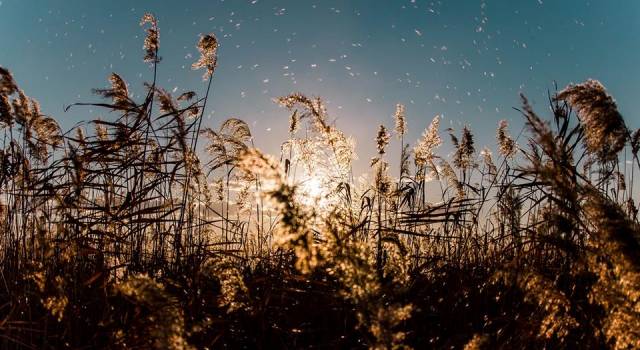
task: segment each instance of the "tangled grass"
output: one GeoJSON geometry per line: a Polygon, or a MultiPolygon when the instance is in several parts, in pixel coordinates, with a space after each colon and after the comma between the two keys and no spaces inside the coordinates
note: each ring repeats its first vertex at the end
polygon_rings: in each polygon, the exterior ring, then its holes
{"type": "Polygon", "coordinates": [[[527,123],[525,148],[513,139],[504,120],[497,125],[497,159],[488,148],[477,153],[471,129],[464,127],[460,137],[449,131],[455,150],[452,159],[437,155],[442,142],[437,115],[413,147],[404,141],[409,120],[403,105],[397,105],[393,129],[381,124],[375,137],[377,153],[371,162],[371,182],[353,179],[354,142],[334,125],[321,99],[295,93],[276,100],[290,112],[289,138],[283,142],[279,159],[256,150],[249,126],[240,119],[225,120],[217,130],[201,125],[218,59],[218,42],[214,35],[202,36],[197,46],[201,56],[192,68],[205,70],[206,92],[202,97],[190,91],[175,98],[156,84],[160,44],[158,22],[149,13],[140,22],[146,29],[144,60],[153,66],[153,77],[141,102],[133,100],[124,79],[115,73],[109,77],[110,87],[94,91],[105,100],[97,103],[78,103],[69,107],[96,106],[118,115],[112,120],[93,120],[66,132],[21,90],[8,70],[0,67],[0,125],[4,134],[0,154],[0,301],[0,336],[3,348],[144,348],[167,349],[210,348],[506,348],[597,348],[630,349],[640,347],[640,232],[634,200],[633,173],[638,166],[639,132],[630,133],[613,100],[598,81],[568,87],[549,98],[552,120],[539,118],[523,95],[521,112],[527,123]],[[400,162],[394,172],[386,156],[393,135],[401,141],[400,162]]]}

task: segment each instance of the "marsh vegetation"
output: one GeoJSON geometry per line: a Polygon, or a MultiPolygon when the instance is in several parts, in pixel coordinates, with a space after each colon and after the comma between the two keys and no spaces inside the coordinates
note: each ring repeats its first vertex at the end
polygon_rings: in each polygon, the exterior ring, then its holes
{"type": "Polygon", "coordinates": [[[175,97],[158,85],[159,29],[153,15],[145,15],[141,23],[146,31],[144,59],[151,67],[143,98],[135,101],[124,78],[114,73],[108,78],[110,87],[94,90],[101,102],[71,104],[75,110],[90,106],[108,111],[109,119],[88,121],[65,132],[20,87],[8,69],[0,68],[0,264],[0,341],[3,348],[154,348],[158,349],[225,348],[582,348],[632,349],[640,347],[640,239],[634,195],[634,174],[639,164],[640,134],[628,129],[611,96],[599,82],[591,80],[549,94],[548,107],[541,117],[523,95],[519,112],[526,121],[526,129],[516,141],[505,120],[496,125],[496,147],[477,150],[472,129],[447,130],[455,151],[450,157],[438,153],[445,134],[436,115],[417,141],[406,140],[407,125],[418,123],[398,104],[393,126],[380,125],[376,136],[376,156],[371,160],[369,181],[359,181],[353,176],[354,141],[335,124],[321,99],[296,93],[276,99],[289,119],[289,135],[276,156],[256,150],[248,123],[232,118],[211,129],[202,122],[218,60],[218,42],[214,35],[203,35],[197,45],[201,55],[192,68],[204,70],[202,93],[188,92],[175,97]]]}

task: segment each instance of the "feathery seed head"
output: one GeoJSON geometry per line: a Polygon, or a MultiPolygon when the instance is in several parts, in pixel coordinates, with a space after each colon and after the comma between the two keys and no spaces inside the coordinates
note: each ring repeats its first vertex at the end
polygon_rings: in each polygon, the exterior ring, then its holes
{"type": "Polygon", "coordinates": [[[587,151],[598,156],[601,161],[612,161],[623,148],[626,142],[629,133],[622,117],[618,111],[615,101],[607,92],[605,88],[599,81],[590,79],[583,83],[576,85],[570,85],[558,93],[555,99],[564,101],[577,111],[579,117],[585,133],[585,144],[587,151]]]}
{"type": "Polygon", "coordinates": [[[500,154],[507,158],[510,158],[514,156],[516,152],[516,146],[515,142],[508,133],[508,122],[505,120],[501,120],[496,134],[496,138],[498,142],[500,154]]]}
{"type": "Polygon", "coordinates": [[[379,125],[379,126],[376,138],[376,145],[378,153],[379,154],[381,155],[385,153],[385,149],[388,144],[390,140],[390,136],[387,131],[384,125],[379,125]]]}
{"type": "Polygon", "coordinates": [[[10,95],[17,91],[18,89],[17,85],[12,75],[9,70],[0,66],[0,95],[10,95]]]}
{"type": "Polygon", "coordinates": [[[404,136],[406,132],[406,123],[405,110],[405,106],[401,104],[397,104],[396,107],[396,111],[394,116],[395,124],[395,128],[396,134],[400,137],[404,136]]]}
{"type": "Polygon", "coordinates": [[[458,144],[456,137],[451,134],[454,145],[456,149],[454,156],[454,164],[457,168],[462,169],[467,169],[475,165],[473,155],[475,152],[474,144],[473,135],[467,126],[464,126],[461,140],[458,144]]]}
{"type": "Polygon", "coordinates": [[[157,88],[156,91],[157,92],[156,97],[158,102],[160,106],[160,111],[163,113],[177,113],[178,109],[174,100],[170,93],[164,89],[160,88],[157,88]]]}
{"type": "Polygon", "coordinates": [[[196,95],[196,93],[192,91],[188,91],[183,93],[176,99],[179,101],[189,101],[193,99],[196,95]]]}
{"type": "Polygon", "coordinates": [[[147,34],[144,41],[143,48],[145,51],[144,61],[149,62],[158,63],[160,59],[157,54],[159,47],[159,31],[157,23],[157,19],[150,13],[145,13],[140,22],[140,26],[144,26],[149,23],[149,28],[146,29],[147,34]]]}
{"type": "Polygon", "coordinates": [[[493,160],[492,153],[489,149],[485,147],[480,153],[483,159],[483,161],[486,167],[488,175],[491,176],[496,176],[497,174],[497,168],[493,160]]]}
{"type": "Polygon", "coordinates": [[[429,126],[424,132],[421,139],[418,143],[414,148],[415,163],[420,166],[425,165],[433,159],[435,149],[442,144],[442,140],[439,135],[440,116],[436,115],[432,121],[429,126]]]}
{"type": "Polygon", "coordinates": [[[200,53],[200,57],[197,61],[192,64],[192,69],[197,70],[205,67],[205,72],[203,75],[203,80],[206,80],[212,76],[216,68],[217,64],[217,51],[219,46],[218,41],[214,34],[211,33],[206,35],[201,36],[197,46],[197,48],[200,53]]]}
{"type": "Polygon", "coordinates": [[[115,73],[112,73],[108,78],[111,88],[105,89],[94,89],[93,92],[105,98],[111,99],[114,105],[120,107],[128,107],[133,104],[129,98],[129,92],[126,83],[122,77],[115,73]]]}

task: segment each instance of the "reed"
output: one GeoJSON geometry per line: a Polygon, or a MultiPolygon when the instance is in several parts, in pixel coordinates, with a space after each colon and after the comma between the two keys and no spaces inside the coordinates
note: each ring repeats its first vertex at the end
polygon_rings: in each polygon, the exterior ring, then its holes
{"type": "Polygon", "coordinates": [[[403,105],[396,105],[393,129],[381,124],[374,136],[376,147],[369,178],[358,179],[353,175],[354,140],[338,128],[321,98],[295,93],[276,99],[289,115],[288,135],[278,156],[267,155],[255,147],[249,124],[233,117],[214,127],[202,126],[218,61],[219,42],[213,34],[203,35],[196,45],[201,55],[192,67],[203,70],[204,93],[187,92],[175,97],[156,83],[160,61],[160,30],[154,15],[146,14],[141,21],[145,34],[143,59],[152,68],[140,101],[131,96],[128,83],[117,73],[110,74],[107,87],[93,90],[101,101],[71,104],[67,109],[89,106],[110,111],[111,119],[87,121],[66,132],[41,111],[36,99],[28,97],[8,70],[0,67],[0,228],[0,341],[4,349],[61,348],[288,348],[311,347],[392,349],[407,348],[600,348],[627,349],[640,347],[640,233],[633,185],[640,133],[630,131],[602,83],[590,80],[549,95],[550,119],[540,118],[523,95],[521,112],[527,127],[512,138],[506,120],[497,124],[495,154],[489,146],[477,153],[472,131],[466,125],[459,136],[449,130],[454,149],[451,157],[441,155],[440,117],[435,116],[413,148],[404,142],[411,114],[403,105]],[[395,170],[387,159],[394,148],[401,159],[395,170]],[[630,151],[635,162],[628,165],[620,155],[630,151]]]}

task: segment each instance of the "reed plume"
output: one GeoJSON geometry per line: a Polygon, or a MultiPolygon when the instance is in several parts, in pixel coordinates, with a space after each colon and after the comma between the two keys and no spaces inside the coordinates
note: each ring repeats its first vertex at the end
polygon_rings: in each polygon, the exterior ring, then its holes
{"type": "Polygon", "coordinates": [[[144,61],[147,62],[157,63],[160,61],[160,57],[157,55],[159,47],[159,32],[157,18],[156,20],[155,16],[149,13],[145,13],[141,20],[140,25],[141,26],[149,25],[146,31],[147,35],[145,37],[143,48],[145,51],[144,61]]]}
{"type": "Polygon", "coordinates": [[[383,155],[385,153],[385,149],[388,144],[390,140],[390,136],[387,131],[384,125],[380,125],[376,136],[376,147],[379,155],[383,155]]]}
{"type": "Polygon", "coordinates": [[[192,69],[196,70],[204,68],[205,72],[203,75],[203,80],[209,79],[213,74],[216,68],[217,64],[217,60],[218,40],[213,33],[201,36],[197,46],[200,56],[198,60],[192,64],[192,69]]]}
{"type": "Polygon", "coordinates": [[[572,107],[577,110],[581,122],[585,131],[585,145],[588,151],[596,155],[603,161],[609,161],[614,159],[624,146],[628,138],[629,134],[623,119],[618,111],[617,106],[614,100],[607,92],[605,88],[599,81],[590,79],[580,84],[569,86],[557,94],[556,99],[565,101],[572,107]]]}
{"type": "Polygon", "coordinates": [[[517,148],[515,142],[508,133],[508,123],[506,120],[502,120],[499,122],[499,126],[497,130],[496,138],[498,142],[500,154],[507,158],[511,158],[516,154],[517,148]]]}
{"type": "Polygon", "coordinates": [[[473,135],[467,126],[465,126],[462,133],[462,137],[459,144],[455,136],[451,135],[455,148],[454,159],[453,164],[459,169],[467,169],[476,165],[473,156],[475,152],[473,135]]]}
{"type": "Polygon", "coordinates": [[[397,104],[395,114],[394,113],[395,129],[396,135],[400,138],[404,136],[405,135],[407,126],[406,121],[405,110],[405,106],[401,104],[397,104]]]}
{"type": "Polygon", "coordinates": [[[416,164],[421,166],[433,161],[435,149],[441,145],[442,141],[439,135],[440,116],[436,115],[433,119],[414,148],[414,155],[416,164]]]}

